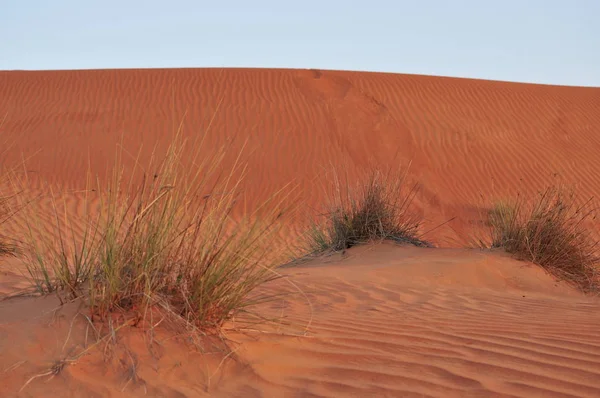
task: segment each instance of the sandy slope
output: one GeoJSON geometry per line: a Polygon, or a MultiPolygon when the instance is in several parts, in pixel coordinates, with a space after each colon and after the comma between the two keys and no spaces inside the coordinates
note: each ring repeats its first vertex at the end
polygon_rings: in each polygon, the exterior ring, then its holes
{"type": "Polygon", "coordinates": [[[481,196],[502,195],[539,188],[556,178],[578,186],[584,198],[600,191],[600,163],[595,161],[600,145],[600,88],[561,87],[393,74],[297,70],[228,69],[161,69],[34,72],[0,72],[0,116],[6,116],[1,132],[3,141],[12,144],[7,162],[31,157],[27,164],[31,176],[81,190],[89,162],[94,173],[102,173],[122,136],[126,148],[134,154],[143,144],[142,159],[158,141],[164,143],[182,120],[186,135],[195,139],[204,133],[208,150],[231,141],[237,149],[247,140],[245,152],[250,158],[250,177],[245,188],[249,199],[257,201],[291,181],[298,182],[307,193],[302,197],[308,206],[321,204],[320,183],[325,170],[331,164],[344,166],[351,176],[371,162],[387,165],[412,163],[412,175],[421,185],[419,204],[428,221],[426,229],[458,216],[448,227],[435,232],[438,240],[448,243],[470,227],[467,223],[481,203],[481,196]]]}
{"type": "MultiPolygon", "coordinates": [[[[47,194],[41,184],[48,182],[63,195],[69,210],[81,215],[85,172],[103,173],[121,137],[126,148],[135,154],[142,143],[141,159],[147,159],[154,144],[163,145],[182,118],[186,136],[197,139],[204,131],[206,152],[226,143],[240,149],[245,141],[250,173],[243,190],[252,206],[289,181],[299,182],[302,203],[309,208],[322,204],[325,171],[331,164],[344,167],[352,178],[371,164],[411,164],[411,178],[421,185],[415,208],[425,216],[427,229],[455,216],[452,222],[427,236],[447,249],[413,249],[384,245],[350,250],[345,258],[332,257],[284,270],[285,278],[264,289],[302,292],[255,310],[278,321],[243,333],[229,331],[231,357],[205,346],[211,354],[200,355],[166,330],[157,330],[151,352],[139,330],[130,330],[117,335],[118,344],[107,344],[67,365],[56,377],[35,378],[19,396],[182,396],[283,396],[592,397],[600,395],[600,302],[554,281],[540,269],[514,261],[498,253],[475,252],[457,248],[475,225],[483,199],[537,189],[556,179],[574,185],[583,198],[600,192],[600,163],[595,160],[600,150],[600,89],[545,86],[420,76],[304,70],[183,69],[177,70],[66,71],[52,72],[0,72],[0,140],[6,165],[26,157],[32,192],[47,194]]],[[[58,359],[73,358],[95,340],[84,316],[74,317],[80,303],[72,303],[58,311],[55,297],[40,299],[14,299],[0,302],[0,394],[12,397],[33,376],[45,373],[58,359]]],[[[0,296],[26,286],[14,259],[0,259],[0,296]]],[[[24,224],[17,218],[7,228],[17,234],[24,224]]],[[[51,231],[50,215],[41,226],[51,231]]],[[[297,224],[286,233],[293,239],[297,224]]]]}
{"type": "MultiPolygon", "coordinates": [[[[182,342],[173,342],[168,333],[156,333],[152,357],[138,331],[122,333],[117,337],[117,347],[127,347],[119,351],[102,343],[102,349],[67,365],[61,373],[47,382],[47,375],[27,385],[21,396],[193,396],[278,396],[513,397],[595,397],[600,390],[600,300],[584,297],[566,286],[556,283],[537,267],[528,267],[500,255],[460,249],[436,249],[400,248],[388,244],[350,250],[344,259],[335,257],[284,270],[284,278],[264,288],[293,293],[290,281],[301,288],[305,295],[292,295],[257,309],[260,314],[275,319],[274,324],[257,326],[245,332],[227,332],[234,355],[227,357],[204,345],[210,355],[200,355],[182,342]]],[[[1,374],[0,384],[11,396],[33,376],[44,373],[54,361],[83,351],[85,319],[73,318],[75,303],[54,313],[55,301],[25,299],[0,304],[3,366],[10,369],[1,374]]],[[[88,346],[93,340],[89,329],[88,346]]]]}

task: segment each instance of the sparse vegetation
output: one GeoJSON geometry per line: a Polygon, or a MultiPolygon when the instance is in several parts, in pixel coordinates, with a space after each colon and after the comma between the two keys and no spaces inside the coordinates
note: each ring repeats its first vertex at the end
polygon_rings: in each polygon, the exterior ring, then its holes
{"type": "Polygon", "coordinates": [[[334,191],[323,222],[315,222],[310,226],[306,239],[306,248],[312,255],[329,251],[341,251],[363,243],[380,240],[389,240],[401,243],[408,243],[419,246],[432,246],[426,241],[420,238],[419,231],[421,221],[417,214],[412,212],[410,206],[416,192],[416,186],[407,187],[406,173],[386,173],[376,170],[369,174],[367,178],[353,188],[346,180],[343,185],[336,173],[334,177],[334,191]]]}
{"type": "Polygon", "coordinates": [[[521,260],[530,261],[542,267],[558,278],[572,282],[587,292],[598,290],[599,279],[598,266],[600,262],[598,255],[598,243],[587,229],[585,221],[595,218],[594,210],[591,206],[591,200],[579,206],[575,205],[574,196],[556,188],[548,188],[530,203],[526,202],[521,198],[511,201],[500,202],[489,211],[487,218],[491,231],[491,247],[503,249],[521,260]]]}
{"type": "MultiPolygon", "coordinates": [[[[92,315],[104,319],[116,311],[132,311],[143,317],[157,309],[168,315],[174,315],[204,332],[217,329],[233,315],[267,297],[255,294],[257,287],[277,276],[273,269],[277,262],[271,251],[279,219],[282,214],[283,191],[276,194],[253,213],[232,218],[245,170],[238,161],[227,176],[220,175],[225,149],[209,158],[190,157],[184,154],[185,143],[178,134],[160,161],[154,156],[146,168],[139,168],[139,156],[136,160],[137,167],[126,182],[122,158],[123,151],[119,150],[106,184],[93,184],[90,176],[83,203],[82,226],[78,224],[66,205],[60,206],[60,195],[51,194],[54,224],[52,234],[42,230],[40,216],[32,212],[28,218],[27,249],[25,259],[31,280],[40,293],[56,293],[65,298],[84,296],[89,299],[92,315]]],[[[201,145],[193,145],[196,155],[201,145]]]]}

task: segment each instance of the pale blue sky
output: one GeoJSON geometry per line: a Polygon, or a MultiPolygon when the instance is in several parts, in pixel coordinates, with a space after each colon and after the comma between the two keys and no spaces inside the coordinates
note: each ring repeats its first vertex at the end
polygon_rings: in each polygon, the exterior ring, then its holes
{"type": "Polygon", "coordinates": [[[600,0],[498,0],[346,1],[224,0],[199,1],[185,0],[0,0],[0,69],[75,69],[185,67],[269,67],[361,70],[467,77],[554,84],[600,86],[600,0]]]}

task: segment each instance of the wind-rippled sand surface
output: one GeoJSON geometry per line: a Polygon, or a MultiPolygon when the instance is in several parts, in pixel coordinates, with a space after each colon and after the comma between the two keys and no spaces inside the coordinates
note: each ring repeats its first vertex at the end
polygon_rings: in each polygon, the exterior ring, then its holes
{"type": "MultiPolygon", "coordinates": [[[[195,139],[204,134],[206,153],[221,145],[233,145],[226,162],[232,163],[244,143],[249,175],[242,186],[250,207],[291,181],[299,185],[299,200],[310,209],[323,203],[322,179],[331,165],[343,166],[351,178],[372,165],[410,164],[410,178],[420,184],[415,209],[426,218],[425,230],[453,219],[427,236],[445,249],[404,248],[387,244],[351,249],[345,255],[319,259],[281,271],[285,278],[263,288],[297,293],[255,310],[275,322],[244,333],[228,332],[234,354],[196,354],[185,344],[164,338],[151,356],[138,332],[127,332],[121,337],[125,350],[105,364],[106,356],[96,351],[67,366],[56,376],[48,375],[32,380],[20,395],[16,393],[32,376],[45,373],[57,360],[68,357],[86,342],[86,319],[74,316],[77,302],[55,313],[55,298],[0,300],[0,391],[2,396],[166,396],[235,396],[562,397],[600,397],[600,302],[556,281],[538,268],[503,255],[459,248],[473,229],[484,198],[534,191],[554,182],[573,184],[582,199],[600,193],[600,89],[548,86],[423,76],[307,70],[226,69],[168,69],[35,72],[0,72],[0,141],[7,149],[2,160],[7,166],[25,158],[32,192],[44,193],[42,184],[49,183],[65,197],[68,208],[81,215],[83,195],[87,169],[103,174],[122,138],[125,148],[147,160],[155,144],[165,144],[181,121],[185,136],[195,139]]],[[[8,294],[26,286],[14,259],[0,259],[0,294],[8,294]]],[[[293,241],[300,227],[293,223],[285,233],[293,241]]],[[[7,227],[16,233],[24,224],[17,218],[7,227]]],[[[53,217],[43,220],[50,232],[53,217]]]]}

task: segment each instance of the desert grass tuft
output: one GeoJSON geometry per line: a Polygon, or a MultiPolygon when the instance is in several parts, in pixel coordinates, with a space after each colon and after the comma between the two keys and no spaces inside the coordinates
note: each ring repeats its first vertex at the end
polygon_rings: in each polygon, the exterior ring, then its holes
{"type": "Polygon", "coordinates": [[[179,319],[204,332],[217,330],[226,320],[268,297],[257,293],[256,288],[277,276],[273,270],[279,260],[270,250],[284,209],[285,190],[277,192],[252,213],[233,214],[240,199],[241,186],[246,170],[239,156],[227,173],[223,173],[226,148],[214,151],[213,155],[200,157],[202,142],[191,145],[192,151],[186,151],[187,145],[179,130],[164,153],[154,152],[150,160],[142,164],[140,156],[133,156],[133,170],[125,170],[123,158],[127,153],[120,147],[104,181],[89,179],[83,203],[84,216],[74,217],[56,195],[51,195],[52,232],[44,231],[43,215],[27,217],[29,230],[27,263],[30,279],[41,294],[54,293],[71,297],[84,296],[89,299],[91,318],[111,319],[112,313],[134,311],[144,318],[157,310],[179,319]]]}
{"type": "Polygon", "coordinates": [[[322,222],[316,222],[311,225],[306,235],[305,249],[312,254],[322,253],[328,251],[341,251],[357,245],[374,241],[388,240],[400,243],[407,243],[419,246],[432,246],[429,242],[422,239],[419,232],[422,221],[418,215],[412,211],[411,204],[416,193],[416,185],[408,186],[406,179],[406,173],[393,173],[374,170],[364,179],[354,186],[349,183],[347,178],[343,181],[339,178],[338,174],[334,174],[333,185],[333,191],[322,222]]]}
{"type": "Polygon", "coordinates": [[[549,187],[531,201],[526,201],[521,197],[511,201],[503,201],[496,204],[487,214],[487,223],[491,232],[491,247],[503,249],[520,260],[530,261],[542,267],[558,278],[573,283],[586,292],[598,291],[599,277],[598,267],[600,260],[598,253],[598,242],[587,228],[586,222],[595,219],[595,209],[591,207],[592,201],[590,200],[581,205],[576,205],[574,195],[556,187],[549,187]]]}

